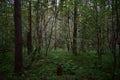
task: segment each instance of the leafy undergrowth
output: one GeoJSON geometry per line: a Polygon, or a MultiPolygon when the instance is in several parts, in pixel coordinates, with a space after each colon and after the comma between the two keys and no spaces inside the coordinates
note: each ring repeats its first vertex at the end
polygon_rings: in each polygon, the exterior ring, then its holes
{"type": "MultiPolygon", "coordinates": [[[[50,52],[47,57],[43,56],[40,56],[44,54],[36,54],[35,59],[35,60],[31,66],[29,70],[25,70],[23,74],[20,76],[14,76],[13,72],[14,60],[14,56],[11,54],[0,55],[0,63],[3,63],[1,64],[0,65],[0,80],[112,80],[111,77],[112,63],[112,59],[108,54],[104,54],[103,57],[102,62],[102,66],[99,70],[97,67],[98,67],[96,64],[97,58],[97,54],[94,52],[93,51],[88,53],[82,53],[76,56],[75,56],[68,52],[64,50],[59,50],[53,51],[50,52]],[[62,67],[62,75],[58,76],[57,75],[57,67],[60,66],[62,67]]],[[[27,60],[28,58],[24,56],[24,65],[26,65],[27,64],[29,60],[27,60]]],[[[116,73],[116,76],[119,76],[120,73],[116,73]]],[[[116,78],[116,80],[120,80],[118,79],[116,78]]],[[[118,72],[120,72],[119,70],[118,72]]]]}

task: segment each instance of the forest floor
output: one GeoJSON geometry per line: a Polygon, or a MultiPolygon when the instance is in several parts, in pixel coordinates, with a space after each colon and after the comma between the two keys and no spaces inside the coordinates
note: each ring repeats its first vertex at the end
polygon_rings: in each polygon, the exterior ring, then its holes
{"type": "MultiPolygon", "coordinates": [[[[88,53],[82,53],[77,56],[72,55],[72,54],[67,51],[59,49],[58,50],[49,52],[47,57],[45,56],[40,56],[44,54],[36,54],[35,59],[29,70],[25,70],[23,74],[20,76],[13,76],[14,56],[10,54],[12,53],[8,53],[5,55],[0,55],[0,63],[3,63],[1,64],[0,65],[0,80],[113,80],[111,79],[112,67],[112,59],[109,54],[104,54],[102,57],[102,64],[101,66],[97,66],[97,56],[96,52],[92,51],[88,53]],[[106,57],[107,55],[107,59],[106,57]]],[[[29,61],[28,56],[27,58],[25,54],[24,57],[24,65],[27,65],[29,61]]],[[[116,80],[118,80],[120,79],[119,75],[120,73],[117,73],[116,76],[117,76],[116,80]]],[[[118,72],[120,72],[119,70],[118,72]]]]}

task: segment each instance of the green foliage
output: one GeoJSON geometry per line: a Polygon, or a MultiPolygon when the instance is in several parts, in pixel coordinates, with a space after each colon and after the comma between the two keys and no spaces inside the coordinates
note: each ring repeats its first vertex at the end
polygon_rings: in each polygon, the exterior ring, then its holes
{"type": "MultiPolygon", "coordinates": [[[[43,54],[41,55],[42,54],[38,54],[35,56],[35,60],[31,66],[32,67],[28,70],[25,70],[23,74],[22,72],[22,75],[18,75],[18,76],[13,73],[14,65],[14,59],[13,52],[5,54],[1,54],[0,57],[0,74],[6,78],[6,79],[13,80],[24,80],[22,79],[29,80],[41,80],[45,79],[50,80],[68,80],[83,79],[87,79],[91,76],[93,79],[98,80],[103,80],[103,79],[107,80],[111,80],[111,78],[112,60],[109,54],[110,53],[107,53],[103,55],[102,64],[102,68],[100,69],[95,68],[95,62],[97,61],[96,56],[97,58],[97,55],[95,51],[91,51],[88,53],[83,53],[77,56],[74,56],[70,53],[65,50],[59,49],[55,50],[57,51],[51,51],[47,57],[43,56],[42,55],[44,55],[44,51],[43,54]],[[63,75],[59,76],[56,75],[57,68],[60,64],[61,65],[63,70],[63,75]],[[9,55],[10,54],[12,55],[9,55]]],[[[27,60],[24,64],[25,67],[29,62],[27,55],[26,53],[24,56],[24,60],[27,60]]],[[[120,69],[117,69],[116,75],[118,79],[119,77],[118,75],[120,74],[119,71],[120,69]]]]}
{"type": "MultiPolygon", "coordinates": [[[[112,55],[109,46],[110,48],[110,41],[112,41],[108,39],[112,36],[112,28],[109,19],[111,19],[112,12],[111,8],[106,8],[106,5],[105,0],[81,0],[76,0],[78,5],[77,13],[77,21],[78,35],[77,39],[78,39],[77,47],[81,48],[82,39],[83,40],[85,48],[85,52],[79,49],[79,54],[75,57],[70,51],[68,52],[66,48],[66,44],[68,43],[70,48],[72,44],[73,32],[74,10],[74,0],[59,0],[64,2],[62,3],[63,2],[58,3],[58,5],[55,11],[55,5],[53,1],[54,0],[42,0],[38,2],[40,0],[32,0],[32,42],[33,50],[39,46],[39,37],[37,34],[36,26],[37,24],[41,27],[42,27],[42,43],[41,52],[36,51],[35,53],[34,60],[29,69],[25,69],[27,68],[25,67],[31,63],[31,56],[28,56],[27,51],[27,43],[28,11],[28,0],[20,0],[22,1],[21,5],[22,23],[23,51],[23,64],[25,68],[23,74],[19,75],[14,74],[14,53],[13,51],[15,42],[14,41],[14,26],[13,5],[9,3],[6,3],[6,0],[1,0],[0,3],[0,80],[88,80],[89,76],[93,78],[93,80],[112,80],[113,66],[113,53],[112,55]],[[101,43],[102,53],[101,51],[102,57],[102,64],[98,66],[97,60],[98,62],[97,45],[97,28],[101,28],[100,36],[101,34],[101,40],[100,38],[101,43]],[[63,75],[59,76],[56,75],[58,65],[59,66],[63,67],[62,68],[63,75]],[[97,7],[100,7],[100,10],[96,13],[94,4],[97,1],[98,5],[97,7]],[[57,46],[57,50],[53,50],[55,38],[56,35],[57,46]],[[49,46],[48,52],[48,56],[44,56],[46,55],[46,47],[49,46]],[[39,23],[35,20],[39,17],[40,18],[39,23]],[[56,26],[56,33],[54,33],[55,31],[54,26],[56,26]],[[37,15],[37,10],[39,14],[39,16],[37,16],[37,15]],[[49,42],[50,36],[51,37],[50,44],[49,42]],[[46,2],[49,1],[48,3],[46,2]],[[97,27],[96,25],[97,22],[97,27]]],[[[116,70],[114,73],[116,78],[116,80],[120,79],[119,74],[120,76],[120,69],[117,65],[116,70]]]]}

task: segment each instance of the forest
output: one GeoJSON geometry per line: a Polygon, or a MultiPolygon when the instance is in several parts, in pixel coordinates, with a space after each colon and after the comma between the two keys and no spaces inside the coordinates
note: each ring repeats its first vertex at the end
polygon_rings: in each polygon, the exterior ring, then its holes
{"type": "Polygon", "coordinates": [[[120,80],[120,0],[0,0],[0,80],[120,80]]]}

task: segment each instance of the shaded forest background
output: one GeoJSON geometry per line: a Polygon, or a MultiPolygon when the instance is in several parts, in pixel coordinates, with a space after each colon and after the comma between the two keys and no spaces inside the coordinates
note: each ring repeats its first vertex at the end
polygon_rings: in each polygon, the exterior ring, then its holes
{"type": "Polygon", "coordinates": [[[0,80],[119,80],[120,78],[120,21],[119,23],[120,17],[120,0],[1,0],[0,3],[0,80]]]}

